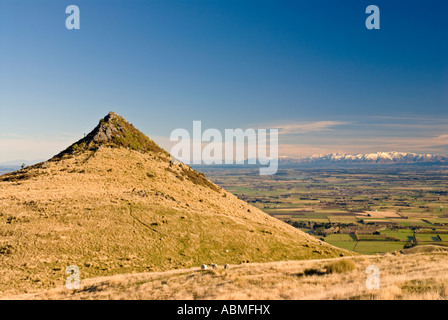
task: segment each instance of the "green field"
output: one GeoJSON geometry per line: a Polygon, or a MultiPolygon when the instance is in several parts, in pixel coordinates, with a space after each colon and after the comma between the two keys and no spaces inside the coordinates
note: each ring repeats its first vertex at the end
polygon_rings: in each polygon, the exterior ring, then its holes
{"type": "Polygon", "coordinates": [[[349,241],[353,242],[354,240],[350,235],[346,234],[331,234],[325,238],[325,241],[329,242],[333,242],[338,241],[336,242],[345,241],[349,241]]]}
{"type": "Polygon", "coordinates": [[[356,242],[342,241],[330,241],[332,242],[327,242],[337,247],[353,251],[356,244],[356,242]]]}
{"type": "Polygon", "coordinates": [[[375,241],[359,241],[356,246],[355,251],[362,254],[372,254],[388,252],[399,250],[403,249],[404,243],[400,242],[375,241]]]}
{"type": "Polygon", "coordinates": [[[381,234],[399,239],[401,241],[409,241],[413,239],[413,232],[412,230],[404,229],[400,229],[398,230],[385,230],[381,231],[381,234]]]}
{"type": "Polygon", "coordinates": [[[440,241],[437,236],[437,234],[416,234],[416,238],[418,242],[435,242],[440,241]]]}

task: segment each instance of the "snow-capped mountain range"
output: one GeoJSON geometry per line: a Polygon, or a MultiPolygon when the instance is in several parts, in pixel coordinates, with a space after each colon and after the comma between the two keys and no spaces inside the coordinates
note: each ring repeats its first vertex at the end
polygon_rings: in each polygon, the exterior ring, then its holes
{"type": "Polygon", "coordinates": [[[341,163],[354,164],[358,163],[367,164],[397,164],[401,163],[405,164],[420,163],[448,163],[448,155],[417,154],[415,153],[391,152],[376,152],[378,153],[356,154],[342,154],[338,153],[326,154],[317,154],[309,157],[297,159],[286,157],[281,157],[280,160],[285,163],[321,163],[325,162],[332,163],[341,163]]]}

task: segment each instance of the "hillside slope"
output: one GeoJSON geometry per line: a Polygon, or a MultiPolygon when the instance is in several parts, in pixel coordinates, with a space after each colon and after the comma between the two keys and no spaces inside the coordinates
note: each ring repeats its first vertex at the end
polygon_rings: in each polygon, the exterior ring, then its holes
{"type": "Polygon", "coordinates": [[[67,276],[65,270],[68,265],[78,265],[83,278],[134,272],[154,271],[193,267],[212,262],[219,264],[337,257],[351,253],[328,245],[264,213],[210,182],[201,174],[181,163],[173,163],[168,154],[122,118],[114,113],[109,113],[90,134],[48,161],[0,177],[0,293],[17,293],[58,286],[64,283],[67,276]]]}
{"type": "Polygon", "coordinates": [[[0,296],[0,298],[21,299],[198,299],[228,300],[233,299],[275,300],[284,299],[298,300],[307,299],[349,299],[364,300],[379,299],[404,300],[413,299],[444,300],[448,299],[448,252],[440,250],[439,252],[431,252],[406,255],[362,256],[316,260],[271,262],[258,264],[254,263],[232,266],[226,270],[221,267],[215,270],[202,271],[198,268],[183,269],[160,272],[118,275],[82,280],[79,290],[69,290],[63,286],[31,294],[16,296],[0,296]],[[367,267],[373,265],[379,267],[379,289],[370,289],[366,288],[367,267]],[[334,266],[346,266],[338,269],[334,266]]]}

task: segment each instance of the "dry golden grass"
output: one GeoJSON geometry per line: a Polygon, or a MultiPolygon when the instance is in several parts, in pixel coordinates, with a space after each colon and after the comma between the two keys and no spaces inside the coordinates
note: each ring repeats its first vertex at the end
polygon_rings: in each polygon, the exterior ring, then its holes
{"type": "Polygon", "coordinates": [[[325,258],[354,254],[322,242],[266,214],[216,186],[211,190],[194,172],[184,175],[190,168],[182,164],[175,164],[163,153],[149,152],[143,153],[123,148],[103,147],[96,151],[88,151],[21,171],[0,182],[0,293],[9,295],[51,288],[63,284],[67,276],[64,269],[69,265],[77,265],[85,278],[144,271],[161,271],[199,266],[203,263],[215,262],[222,265],[226,263],[257,262],[325,258]]]}
{"type": "Polygon", "coordinates": [[[7,295],[2,298],[23,299],[222,299],[226,300],[237,299],[448,299],[448,253],[424,253],[407,255],[363,256],[325,260],[303,261],[292,261],[233,265],[226,271],[221,265],[215,270],[202,271],[198,268],[194,268],[161,272],[116,275],[108,277],[81,280],[81,287],[77,290],[71,290],[61,287],[36,293],[16,296],[7,295]],[[380,288],[369,290],[365,284],[367,278],[366,269],[368,265],[377,265],[380,271],[380,288]],[[328,266],[341,263],[354,266],[342,269],[337,272],[325,272],[328,266]],[[305,270],[322,270],[312,275],[306,275],[305,270]]]}

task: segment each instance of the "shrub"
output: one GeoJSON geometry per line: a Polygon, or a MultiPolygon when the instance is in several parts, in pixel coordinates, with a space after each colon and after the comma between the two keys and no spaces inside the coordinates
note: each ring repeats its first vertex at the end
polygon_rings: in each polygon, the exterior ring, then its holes
{"type": "Polygon", "coordinates": [[[353,271],[356,267],[353,261],[344,259],[328,264],[326,267],[326,271],[328,274],[335,273],[343,273],[353,271]]]}
{"type": "Polygon", "coordinates": [[[303,274],[306,276],[320,275],[324,275],[326,273],[314,268],[307,268],[309,269],[305,269],[303,274]]]}

